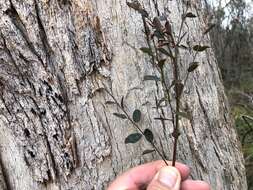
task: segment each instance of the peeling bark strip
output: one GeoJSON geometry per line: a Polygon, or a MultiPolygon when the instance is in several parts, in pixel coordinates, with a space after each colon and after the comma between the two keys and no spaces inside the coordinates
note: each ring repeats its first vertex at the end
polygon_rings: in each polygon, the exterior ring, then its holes
{"type": "MultiPolygon", "coordinates": [[[[151,122],[153,116],[170,115],[170,109],[164,109],[162,114],[153,108],[155,100],[164,97],[162,87],[142,80],[144,75],[154,74],[155,70],[140,53],[139,48],[144,46],[145,40],[142,34],[142,20],[132,11],[128,9],[125,1],[99,0],[29,0],[25,1],[13,0],[0,0],[0,155],[1,165],[4,170],[0,170],[0,189],[5,183],[9,185],[8,189],[19,190],[36,189],[40,190],[77,189],[106,189],[107,184],[120,172],[137,164],[159,158],[156,154],[141,156],[144,147],[149,150],[149,145],[144,141],[137,145],[129,146],[124,144],[125,133],[135,132],[130,124],[111,116],[116,111],[114,106],[104,106],[109,97],[101,89],[104,83],[111,88],[114,95],[119,98],[125,95],[125,101],[129,110],[134,110],[137,106],[145,115],[141,126],[151,128],[162,151],[171,159],[172,127],[168,121],[163,125],[158,121],[151,122]]],[[[179,159],[192,166],[192,177],[208,181],[215,190],[236,190],[247,189],[242,155],[228,110],[227,103],[212,50],[197,56],[198,61],[203,63],[192,77],[182,101],[187,112],[192,113],[192,121],[182,120],[183,129],[179,144],[179,159]]],[[[154,14],[167,14],[172,21],[175,32],[179,31],[178,18],[181,18],[182,2],[178,1],[145,0],[141,3],[154,14]]],[[[200,20],[189,20],[183,30],[190,34],[183,43],[192,45],[200,40],[197,34],[201,33],[205,25],[201,19],[201,8],[198,2],[191,6],[192,12],[197,12],[200,20]]],[[[182,50],[182,72],[188,68],[189,52],[182,50]]],[[[171,82],[169,73],[166,81],[171,82]]],[[[207,34],[205,41],[210,42],[207,34]]],[[[168,65],[167,70],[171,70],[168,65]]]]}

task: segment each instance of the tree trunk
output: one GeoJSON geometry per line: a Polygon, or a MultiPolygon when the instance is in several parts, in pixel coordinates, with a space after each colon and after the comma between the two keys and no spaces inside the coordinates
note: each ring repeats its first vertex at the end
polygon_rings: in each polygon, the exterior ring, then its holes
{"type": "MultiPolygon", "coordinates": [[[[107,185],[120,173],[129,168],[148,161],[160,159],[156,152],[142,156],[143,150],[153,148],[143,139],[137,144],[124,144],[124,137],[137,130],[128,121],[115,117],[112,113],[120,111],[116,106],[104,104],[111,97],[102,89],[106,86],[119,101],[123,95],[125,104],[130,113],[137,108],[143,112],[141,127],[151,129],[155,137],[155,143],[168,159],[172,159],[172,124],[166,121],[166,126],[152,118],[162,115],[161,111],[154,108],[155,100],[163,97],[163,86],[152,81],[143,81],[143,76],[157,72],[149,62],[148,58],[138,50],[145,45],[141,16],[128,8],[125,1],[101,0],[28,0],[24,1],[14,0],[0,0],[0,147],[0,189],[22,190],[33,189],[39,190],[78,189],[106,189],[107,185]]],[[[206,180],[215,190],[247,190],[241,149],[233,125],[217,65],[212,50],[198,54],[197,59],[202,64],[190,77],[182,99],[182,106],[192,115],[191,120],[181,119],[178,159],[192,167],[192,178],[206,180]]],[[[178,34],[184,2],[180,1],[167,1],[157,0],[157,7],[155,0],[143,0],[142,4],[153,16],[162,13],[168,15],[173,25],[174,32],[178,34]]],[[[188,32],[186,42],[191,46],[200,42],[208,45],[210,40],[208,35],[200,39],[206,25],[203,15],[200,2],[192,1],[190,5],[191,12],[199,16],[195,19],[187,19],[187,24],[183,26],[183,32],[188,32]]],[[[181,77],[184,76],[192,51],[180,50],[181,77]]],[[[167,67],[167,81],[172,82],[171,69],[167,67]]],[[[170,108],[163,108],[164,115],[170,115],[170,108]]]]}

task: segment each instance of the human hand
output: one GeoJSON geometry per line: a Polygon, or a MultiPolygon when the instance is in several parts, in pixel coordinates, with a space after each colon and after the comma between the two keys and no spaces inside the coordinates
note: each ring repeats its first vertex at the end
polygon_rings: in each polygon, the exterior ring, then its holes
{"type": "Polygon", "coordinates": [[[116,179],[108,188],[107,190],[139,190],[143,189],[152,190],[210,190],[209,186],[206,182],[202,181],[193,180],[187,179],[190,173],[190,169],[185,165],[180,163],[176,163],[176,167],[166,166],[162,160],[156,161],[142,165],[138,166],[127,171],[118,177],[116,179]]]}

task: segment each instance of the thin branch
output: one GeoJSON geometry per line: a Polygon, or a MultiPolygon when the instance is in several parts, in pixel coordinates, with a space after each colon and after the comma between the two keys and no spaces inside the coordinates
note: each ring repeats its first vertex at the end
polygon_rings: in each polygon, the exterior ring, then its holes
{"type": "MultiPolygon", "coordinates": [[[[138,124],[136,124],[125,110],[126,109],[122,108],[120,104],[112,94],[112,93],[109,92],[105,86],[104,90],[109,94],[116,104],[121,110],[125,115],[129,121],[133,124],[138,131],[145,137],[145,135],[141,128],[140,128],[138,124]]],[[[154,143],[155,142],[149,141],[148,141],[153,147],[162,159],[167,166],[168,164],[168,162],[167,162],[165,157],[156,146],[154,143]]]]}

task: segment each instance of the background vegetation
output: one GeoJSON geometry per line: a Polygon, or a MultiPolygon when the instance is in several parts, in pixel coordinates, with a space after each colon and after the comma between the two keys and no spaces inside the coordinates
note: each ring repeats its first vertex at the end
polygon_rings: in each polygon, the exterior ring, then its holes
{"type": "Polygon", "coordinates": [[[211,23],[216,25],[211,32],[212,41],[218,63],[220,67],[222,76],[226,90],[227,95],[229,99],[236,125],[237,130],[241,141],[245,159],[246,168],[249,190],[253,190],[253,15],[252,17],[253,9],[253,1],[237,0],[232,0],[225,3],[223,1],[211,2],[207,3],[207,13],[210,24],[211,23]]]}

